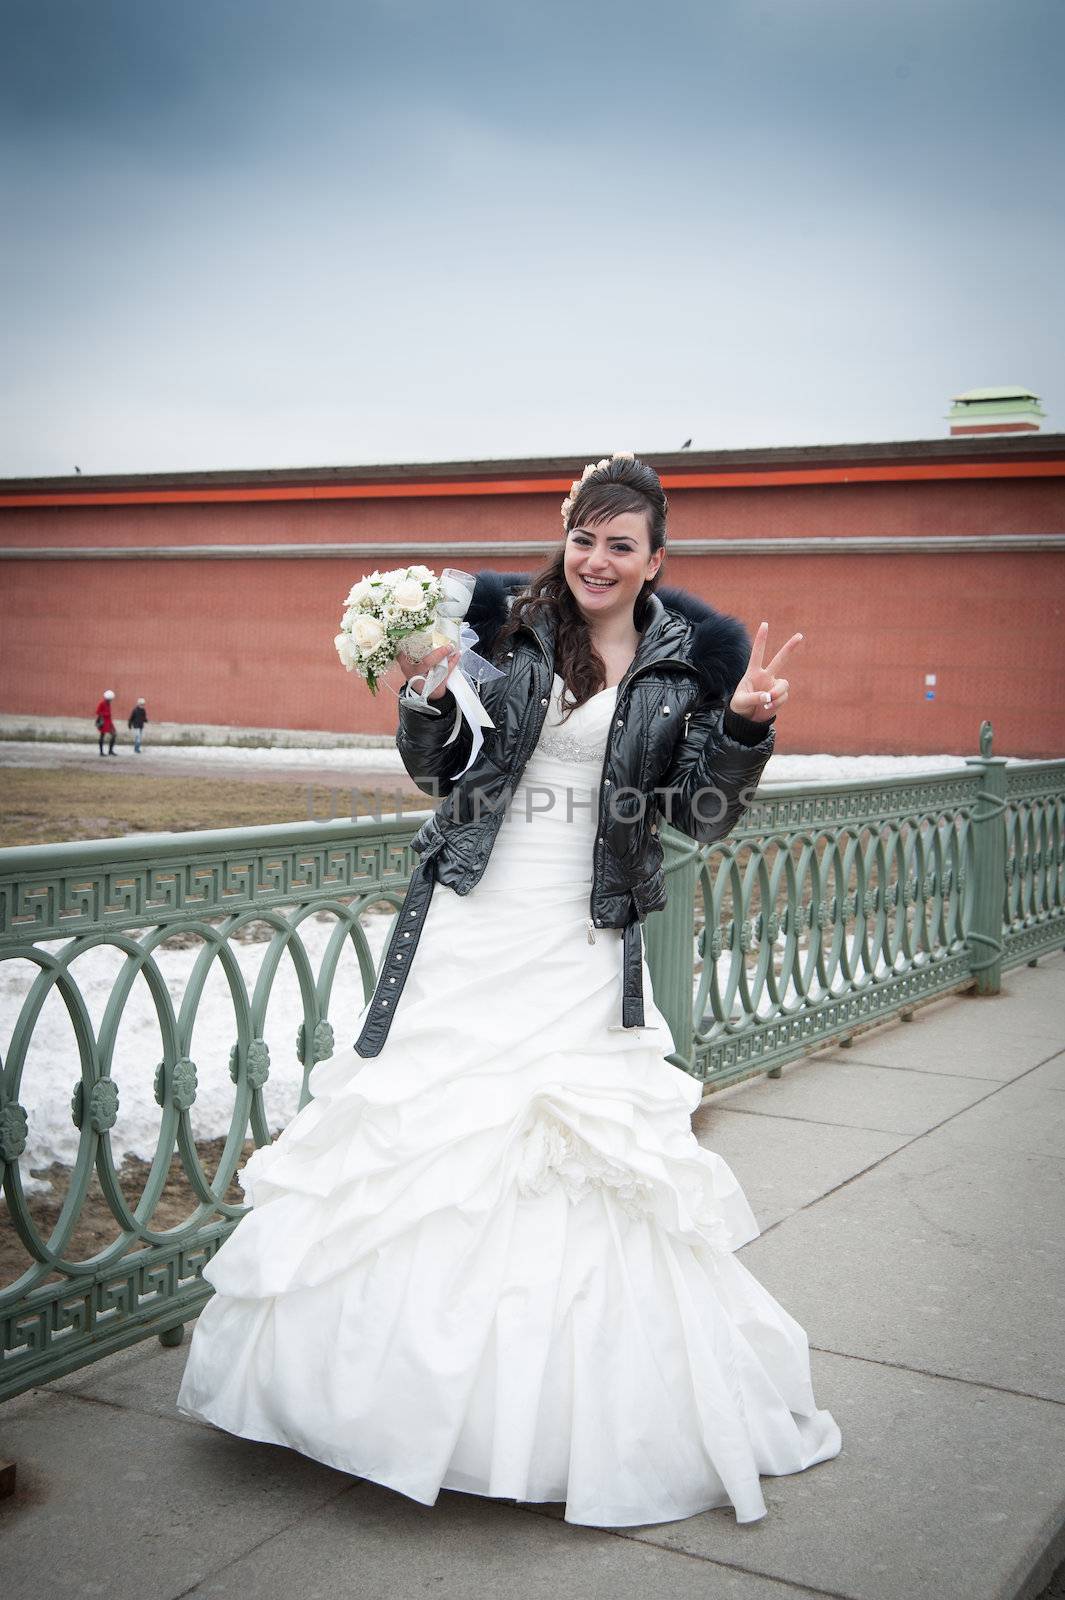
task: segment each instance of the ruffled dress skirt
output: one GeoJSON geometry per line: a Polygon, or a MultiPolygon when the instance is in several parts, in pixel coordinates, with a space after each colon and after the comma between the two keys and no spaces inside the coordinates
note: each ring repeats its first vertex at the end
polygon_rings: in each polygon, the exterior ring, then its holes
{"type": "Polygon", "coordinates": [[[312,1069],[311,1099],[274,1142],[254,1152],[240,1176],[251,1209],[203,1271],[215,1292],[197,1320],[177,1404],[181,1411],[248,1439],[274,1442],[432,1506],[442,1488],[525,1502],[564,1502],[567,1521],[598,1526],[654,1525],[729,1505],[740,1523],[766,1515],[759,1475],[789,1475],[839,1454],[842,1436],[831,1414],[814,1403],[806,1333],[734,1255],[760,1231],[739,1183],[724,1159],[697,1144],[689,1123],[701,1086],[664,1059],[674,1045],[644,969],[646,1028],[621,1029],[621,931],[588,929],[597,792],[616,691],[605,689],[559,725],[558,677],[546,724],[480,882],[464,897],[438,884],[383,1051],[368,1059],[347,1048],[312,1069]]]}

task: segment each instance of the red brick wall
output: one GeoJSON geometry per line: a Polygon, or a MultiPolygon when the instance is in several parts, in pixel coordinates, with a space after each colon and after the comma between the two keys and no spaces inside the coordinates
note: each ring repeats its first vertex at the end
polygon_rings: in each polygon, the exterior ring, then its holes
{"type": "MultiPolygon", "coordinates": [[[[793,660],[793,700],[779,718],[778,750],[792,752],[973,753],[981,718],[991,718],[997,752],[1031,757],[1065,753],[1065,584],[1061,556],[1050,552],[909,554],[751,555],[671,558],[664,581],[686,587],[753,627],[765,616],[773,648],[798,629],[807,636],[793,660]],[[925,700],[924,673],[937,674],[936,699],[925,700]]],[[[121,718],[142,694],[154,719],[379,732],[394,730],[396,709],[386,689],[375,701],[359,679],[342,671],[331,646],[343,597],[355,577],[387,561],[330,559],[4,562],[4,624],[0,636],[0,709],[25,714],[91,715],[103,687],[114,687],[121,718]]],[[[555,537],[560,531],[557,493],[378,500],[3,510],[0,540],[5,546],[110,546],[324,542],[365,539],[394,540],[398,565],[406,538],[440,538],[443,565],[452,539],[555,537]]],[[[1021,479],[673,491],[670,527],[675,537],[1036,533],[1065,531],[1060,479],[1021,479]]],[[[462,559],[460,565],[533,570],[539,559],[462,559]]]]}
{"type": "MultiPolygon", "coordinates": [[[[4,545],[121,546],[187,544],[338,542],[348,539],[465,538],[552,538],[560,533],[559,493],[484,495],[381,499],[36,508],[0,507],[0,542],[4,545]]],[[[770,537],[827,534],[1008,534],[1065,532],[1065,494],[1060,477],[806,485],[765,488],[673,490],[670,495],[670,532],[677,537],[770,537]]]]}

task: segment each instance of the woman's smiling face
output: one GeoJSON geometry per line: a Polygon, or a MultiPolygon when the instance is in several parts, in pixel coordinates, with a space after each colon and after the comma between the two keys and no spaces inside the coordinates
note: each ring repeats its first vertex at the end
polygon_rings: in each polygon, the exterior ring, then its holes
{"type": "Polygon", "coordinates": [[[564,554],[564,575],[577,604],[589,622],[626,615],[631,617],[636,600],[644,583],[657,572],[663,558],[663,551],[651,552],[647,514],[643,512],[626,512],[590,527],[577,522],[568,532],[564,554]]]}

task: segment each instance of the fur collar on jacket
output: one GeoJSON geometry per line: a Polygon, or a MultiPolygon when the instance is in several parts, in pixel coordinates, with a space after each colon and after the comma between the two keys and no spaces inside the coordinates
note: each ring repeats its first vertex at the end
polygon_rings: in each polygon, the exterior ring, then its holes
{"type": "MultiPolygon", "coordinates": [[[[718,611],[699,598],[679,588],[662,586],[651,596],[651,613],[637,652],[638,660],[681,660],[691,664],[707,697],[727,704],[748,663],[751,642],[745,626],[736,618],[718,611]]],[[[529,585],[531,575],[480,570],[465,622],[478,633],[478,652],[490,659],[513,596],[529,585]]]]}

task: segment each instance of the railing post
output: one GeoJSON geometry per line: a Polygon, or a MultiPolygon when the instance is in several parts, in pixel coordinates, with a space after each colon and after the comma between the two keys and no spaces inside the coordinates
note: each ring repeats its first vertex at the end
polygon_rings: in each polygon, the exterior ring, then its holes
{"type": "Polygon", "coordinates": [[[694,917],[695,892],[700,866],[699,848],[693,841],[664,827],[661,835],[664,848],[668,903],[663,911],[651,913],[644,925],[647,964],[651,975],[655,1002],[670,1026],[675,1048],[673,1063],[691,1071],[694,1059],[693,1038],[694,917]]]}
{"type": "Polygon", "coordinates": [[[966,758],[967,764],[981,769],[983,783],[977,795],[971,821],[971,877],[964,931],[969,951],[969,966],[976,979],[976,993],[992,994],[1000,992],[1003,948],[1003,910],[1006,885],[1006,829],[1005,816],[1007,801],[1006,758],[992,756],[992,725],[985,720],[981,725],[979,738],[980,756],[966,758]]]}

